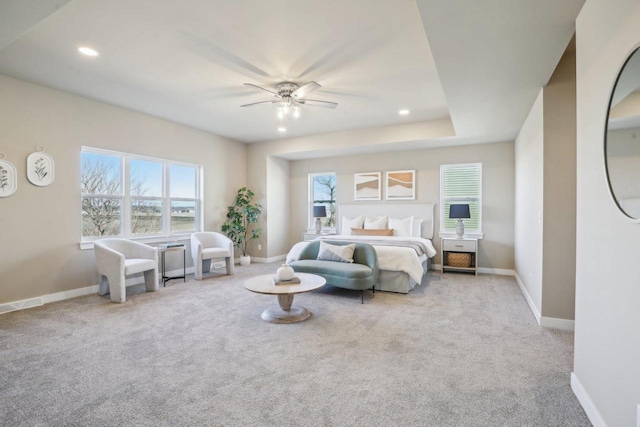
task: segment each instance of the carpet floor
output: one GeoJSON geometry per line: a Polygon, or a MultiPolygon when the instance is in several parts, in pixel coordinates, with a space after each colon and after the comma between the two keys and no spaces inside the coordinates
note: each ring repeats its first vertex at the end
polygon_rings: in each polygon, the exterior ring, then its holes
{"type": "Polygon", "coordinates": [[[90,295],[0,316],[0,426],[484,426],[590,426],[589,421],[570,388],[573,353],[573,334],[539,327],[512,277],[429,272],[421,285],[407,295],[365,292],[365,305],[360,304],[360,293],[329,287],[296,296],[293,303],[309,308],[313,317],[303,322],[285,325],[266,323],[259,317],[264,308],[277,305],[276,297],[252,293],[242,287],[243,280],[258,274],[273,273],[280,264],[257,264],[237,268],[234,276],[213,275],[202,281],[171,281],[157,293],[146,293],[142,286],[128,288],[126,304],[112,304],[107,296],[90,295]]]}

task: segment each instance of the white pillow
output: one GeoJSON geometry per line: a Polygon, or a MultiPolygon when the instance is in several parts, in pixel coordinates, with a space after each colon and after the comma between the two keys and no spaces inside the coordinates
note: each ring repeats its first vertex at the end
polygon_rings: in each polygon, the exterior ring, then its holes
{"type": "Polygon", "coordinates": [[[413,225],[412,236],[415,237],[422,237],[421,230],[422,232],[422,225],[423,219],[419,218],[414,218],[413,225]]]}
{"type": "Polygon", "coordinates": [[[342,217],[341,227],[341,235],[351,235],[351,228],[363,228],[364,219],[365,219],[364,215],[363,215],[356,218],[342,217]]]}
{"type": "Polygon", "coordinates": [[[393,229],[393,235],[396,236],[410,237],[412,235],[414,218],[411,216],[403,219],[395,218],[389,218],[388,228],[393,229]]]}
{"type": "Polygon", "coordinates": [[[383,216],[381,217],[366,217],[364,221],[364,228],[367,229],[386,229],[387,227],[387,217],[383,216]]]}
{"type": "Polygon", "coordinates": [[[353,256],[355,249],[356,244],[340,245],[335,245],[329,244],[321,240],[317,258],[319,260],[333,261],[338,262],[353,263],[353,256]]]}

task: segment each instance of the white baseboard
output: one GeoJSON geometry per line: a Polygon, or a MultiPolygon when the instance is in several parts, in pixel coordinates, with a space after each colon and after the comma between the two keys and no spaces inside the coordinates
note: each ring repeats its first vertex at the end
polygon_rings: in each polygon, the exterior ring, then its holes
{"type": "MultiPolygon", "coordinates": [[[[547,317],[542,316],[518,275],[514,270],[478,267],[478,273],[485,274],[505,275],[514,277],[530,308],[537,322],[540,326],[563,330],[573,331],[575,328],[575,321],[573,320],[547,317]]],[[[432,267],[436,270],[441,270],[441,265],[435,263],[432,267]]]]}
{"type": "Polygon", "coordinates": [[[540,324],[541,314],[532,299],[525,287],[518,274],[514,270],[514,277],[530,308],[538,324],[540,324]]]}
{"type": "Polygon", "coordinates": [[[99,285],[95,285],[61,292],[59,292],[45,295],[41,297],[45,304],[64,300],[81,296],[98,293],[99,289],[99,285]]]}
{"type": "Polygon", "coordinates": [[[516,275],[514,270],[506,269],[488,268],[482,267],[478,267],[478,273],[485,274],[504,275],[508,276],[512,276],[516,275]]]}
{"type": "Polygon", "coordinates": [[[574,320],[555,318],[541,316],[539,320],[540,326],[545,327],[557,329],[561,330],[574,331],[575,327],[575,322],[574,320]]]}
{"type": "MultiPolygon", "coordinates": [[[[516,271],[508,269],[487,268],[483,267],[478,267],[478,274],[490,274],[499,275],[514,276],[516,271]]],[[[437,271],[442,271],[442,264],[431,264],[431,269],[437,271]]]]}
{"type": "Polygon", "coordinates": [[[37,297],[18,301],[0,304],[0,314],[3,314],[19,310],[40,306],[44,304],[43,297],[37,297]]]}
{"type": "Polygon", "coordinates": [[[574,393],[594,427],[608,427],[592,400],[574,372],[571,372],[571,386],[574,393]]]}
{"type": "Polygon", "coordinates": [[[270,263],[278,261],[282,261],[286,260],[286,254],[282,254],[284,255],[280,255],[273,257],[268,258],[252,257],[252,261],[258,263],[270,263]]]}
{"type": "MultiPolygon", "coordinates": [[[[8,313],[13,311],[22,310],[50,303],[92,294],[97,294],[99,291],[99,284],[86,287],[48,294],[41,296],[18,301],[0,304],[0,314],[8,313]]],[[[144,283],[143,275],[126,279],[126,287],[144,283]]],[[[182,276],[184,269],[175,269],[164,273],[169,276],[182,276]]],[[[190,267],[185,269],[187,274],[194,274],[195,267],[190,267]]]]}
{"type": "Polygon", "coordinates": [[[514,271],[513,275],[531,310],[538,324],[543,327],[552,328],[561,330],[574,331],[575,327],[575,320],[554,318],[542,316],[540,312],[534,303],[526,288],[517,273],[514,271]]]}
{"type": "Polygon", "coordinates": [[[14,311],[21,310],[44,305],[50,303],[86,295],[98,293],[99,289],[98,284],[86,287],[48,294],[38,297],[2,304],[0,304],[0,314],[2,314],[14,311]]]}

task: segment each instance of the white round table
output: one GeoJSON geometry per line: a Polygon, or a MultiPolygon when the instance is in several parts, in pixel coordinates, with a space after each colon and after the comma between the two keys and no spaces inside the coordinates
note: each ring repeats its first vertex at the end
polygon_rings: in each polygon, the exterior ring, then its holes
{"type": "Polygon", "coordinates": [[[279,307],[271,307],[263,311],[261,318],[267,322],[276,323],[295,323],[305,320],[312,315],[305,307],[291,305],[295,294],[309,292],[318,289],[325,285],[326,281],[323,277],[317,275],[305,273],[296,273],[296,277],[300,278],[301,283],[289,285],[276,285],[274,280],[276,276],[275,274],[270,274],[254,277],[244,282],[244,287],[250,291],[263,294],[276,295],[278,298],[279,307]]]}

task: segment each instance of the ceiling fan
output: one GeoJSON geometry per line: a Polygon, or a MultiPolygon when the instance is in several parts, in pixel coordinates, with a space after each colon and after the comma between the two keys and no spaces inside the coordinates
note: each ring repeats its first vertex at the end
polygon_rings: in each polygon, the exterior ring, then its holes
{"type": "Polygon", "coordinates": [[[268,89],[249,83],[243,84],[270,93],[278,99],[241,105],[241,107],[250,107],[262,104],[278,104],[278,118],[284,118],[290,114],[297,119],[300,115],[302,105],[329,108],[336,108],[338,104],[334,102],[324,101],[305,98],[307,94],[321,87],[321,85],[314,81],[312,81],[301,86],[291,82],[283,82],[276,85],[276,91],[268,89]]]}

